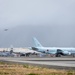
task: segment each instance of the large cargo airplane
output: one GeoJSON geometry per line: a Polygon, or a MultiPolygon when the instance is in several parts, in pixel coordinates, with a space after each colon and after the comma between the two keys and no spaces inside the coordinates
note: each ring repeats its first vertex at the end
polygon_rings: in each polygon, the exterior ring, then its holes
{"type": "Polygon", "coordinates": [[[55,54],[56,57],[59,57],[63,55],[63,56],[66,55],[71,55],[75,56],[75,48],[68,48],[62,47],[64,48],[60,47],[43,47],[38,40],[34,37],[33,39],[34,41],[34,47],[32,47],[32,49],[37,51],[40,52],[48,54],[55,54]]]}

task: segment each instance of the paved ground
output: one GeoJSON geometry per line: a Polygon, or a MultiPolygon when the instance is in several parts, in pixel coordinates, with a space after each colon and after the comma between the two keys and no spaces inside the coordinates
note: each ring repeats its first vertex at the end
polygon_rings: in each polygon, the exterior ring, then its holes
{"type": "Polygon", "coordinates": [[[25,57],[20,58],[22,57],[0,57],[0,61],[4,61],[15,62],[23,64],[27,64],[36,65],[44,67],[52,68],[61,69],[75,69],[75,58],[31,58],[27,57],[29,58],[25,57]]]}

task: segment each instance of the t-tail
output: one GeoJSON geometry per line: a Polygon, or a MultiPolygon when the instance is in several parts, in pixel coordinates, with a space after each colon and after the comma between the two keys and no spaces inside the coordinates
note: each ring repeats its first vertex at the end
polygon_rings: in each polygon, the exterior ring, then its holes
{"type": "Polygon", "coordinates": [[[34,47],[43,47],[38,40],[34,37],[33,39],[34,43],[34,47]]]}

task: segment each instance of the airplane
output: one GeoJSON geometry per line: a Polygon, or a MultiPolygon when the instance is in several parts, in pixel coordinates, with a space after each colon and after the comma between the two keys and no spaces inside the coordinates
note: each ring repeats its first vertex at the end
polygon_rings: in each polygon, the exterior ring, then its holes
{"type": "Polygon", "coordinates": [[[59,47],[43,47],[38,40],[34,37],[33,39],[34,41],[34,46],[30,48],[33,50],[44,53],[49,54],[53,54],[57,57],[59,57],[67,55],[71,55],[75,56],[75,48],[71,48],[59,47]]]}
{"type": "Polygon", "coordinates": [[[10,54],[14,54],[12,53],[17,54],[14,56],[24,56],[29,57],[29,55],[36,54],[39,52],[32,50],[27,49],[29,48],[13,48],[13,46],[10,46],[12,47],[8,48],[8,52],[10,52],[10,54]]]}
{"type": "Polygon", "coordinates": [[[12,51],[0,51],[0,56],[6,56],[4,57],[13,56],[16,54],[12,53],[10,52],[12,51]]]}
{"type": "Polygon", "coordinates": [[[8,29],[4,29],[4,31],[8,31],[8,29]]]}

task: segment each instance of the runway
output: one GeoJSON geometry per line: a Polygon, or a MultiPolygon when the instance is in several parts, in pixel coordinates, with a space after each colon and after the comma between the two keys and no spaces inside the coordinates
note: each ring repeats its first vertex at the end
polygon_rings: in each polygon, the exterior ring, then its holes
{"type": "Polygon", "coordinates": [[[23,58],[19,57],[0,57],[0,61],[9,62],[13,62],[21,64],[27,64],[39,66],[44,67],[50,68],[61,69],[74,69],[75,71],[75,58],[51,58],[53,57],[49,58],[36,58],[22,57],[23,58]]]}

